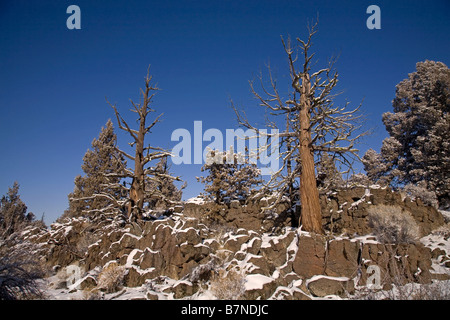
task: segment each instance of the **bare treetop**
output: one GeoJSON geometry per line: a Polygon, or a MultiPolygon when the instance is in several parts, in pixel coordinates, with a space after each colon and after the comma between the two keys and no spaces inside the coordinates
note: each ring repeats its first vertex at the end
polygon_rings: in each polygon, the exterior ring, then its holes
{"type": "Polygon", "coordinates": [[[149,145],[144,146],[146,136],[150,131],[160,120],[159,120],[163,114],[156,116],[154,120],[149,124],[149,115],[155,111],[150,107],[153,99],[159,89],[156,85],[152,84],[153,77],[150,74],[150,68],[149,66],[145,80],[145,88],[140,90],[140,102],[137,103],[130,99],[132,107],[131,111],[137,113],[139,126],[138,129],[132,129],[120,114],[115,105],[108,102],[114,110],[119,128],[127,133],[131,136],[132,140],[129,144],[135,148],[135,154],[132,155],[118,148],[117,149],[122,155],[134,162],[134,170],[128,169],[124,171],[123,178],[132,178],[131,186],[129,190],[129,194],[127,210],[128,217],[130,218],[134,215],[133,219],[142,217],[142,212],[145,199],[146,183],[156,182],[160,179],[164,179],[181,180],[177,177],[173,177],[166,173],[149,166],[152,161],[171,156],[170,152],[162,148],[149,145]]]}

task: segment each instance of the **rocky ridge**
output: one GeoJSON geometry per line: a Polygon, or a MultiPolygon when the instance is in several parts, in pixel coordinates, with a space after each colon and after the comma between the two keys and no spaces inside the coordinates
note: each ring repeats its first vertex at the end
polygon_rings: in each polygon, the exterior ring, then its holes
{"type": "Polygon", "coordinates": [[[286,205],[282,204],[269,214],[260,209],[271,201],[267,197],[245,205],[234,202],[218,208],[209,203],[191,201],[174,209],[170,216],[161,216],[156,220],[130,224],[119,218],[101,217],[95,223],[85,218],[72,219],[62,224],[53,224],[49,230],[28,228],[23,234],[26,239],[38,244],[43,264],[51,270],[48,285],[54,297],[65,292],[74,295],[84,293],[86,297],[125,299],[213,299],[217,298],[266,299],[312,299],[326,297],[347,298],[372,283],[373,266],[378,267],[380,284],[379,290],[406,283],[431,283],[434,279],[445,280],[450,279],[448,267],[450,242],[447,232],[438,237],[431,232],[444,224],[444,217],[435,209],[424,205],[419,201],[411,201],[388,189],[354,188],[329,194],[322,198],[323,225],[328,232],[323,236],[306,233],[290,225],[295,216],[285,215],[286,205]],[[367,222],[367,208],[378,204],[397,205],[410,212],[420,227],[422,239],[416,243],[387,244],[378,242],[367,222]],[[114,279],[120,283],[112,288],[104,285],[105,275],[109,269],[120,275],[114,279]],[[77,275],[68,274],[66,270],[77,270],[77,275]]]}

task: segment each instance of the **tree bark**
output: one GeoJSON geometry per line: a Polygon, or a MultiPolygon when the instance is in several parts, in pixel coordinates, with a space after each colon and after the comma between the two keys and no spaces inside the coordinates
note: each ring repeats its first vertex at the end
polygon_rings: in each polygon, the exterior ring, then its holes
{"type": "MultiPolygon", "coordinates": [[[[146,115],[147,115],[146,111],[143,107],[141,110],[142,114],[140,118],[140,122],[139,131],[137,135],[136,143],[135,156],[135,161],[134,178],[130,190],[130,195],[131,205],[128,211],[128,216],[135,215],[137,219],[142,219],[142,213],[144,201],[145,186],[144,161],[144,151],[145,125],[146,115]]],[[[147,95],[144,95],[144,107],[147,108],[147,95]]]]}
{"type": "Polygon", "coordinates": [[[299,151],[301,164],[300,183],[300,190],[301,210],[300,223],[305,231],[319,233],[323,233],[321,218],[321,211],[319,199],[319,195],[316,183],[314,159],[311,134],[310,114],[311,102],[310,104],[311,92],[311,85],[308,73],[304,73],[301,78],[302,82],[301,107],[299,114],[300,131],[299,136],[300,140],[299,151]]]}
{"type": "Polygon", "coordinates": [[[159,90],[150,84],[152,78],[148,72],[145,81],[145,90],[141,90],[142,99],[142,103],[136,104],[132,101],[131,102],[134,108],[133,112],[136,112],[139,116],[139,130],[135,130],[130,128],[127,123],[120,115],[115,106],[111,105],[115,112],[119,128],[129,133],[133,139],[133,143],[135,146],[135,153],[134,157],[119,149],[117,150],[128,158],[134,161],[134,170],[130,175],[132,182],[129,191],[129,202],[127,208],[127,214],[129,218],[135,219],[142,219],[143,208],[145,199],[146,170],[145,165],[149,162],[160,157],[165,154],[165,150],[158,148],[154,148],[162,151],[150,155],[150,146],[145,149],[144,144],[145,136],[154,125],[158,122],[159,116],[154,120],[152,124],[147,127],[146,124],[147,117],[153,110],[148,107],[154,94],[153,91],[159,90]],[[144,154],[147,150],[147,155],[144,154]]]}
{"type": "MultiPolygon", "coordinates": [[[[358,113],[359,107],[352,110],[347,109],[348,102],[342,107],[336,107],[333,100],[338,95],[331,93],[338,81],[338,73],[333,70],[334,58],[330,61],[328,66],[315,72],[311,72],[310,64],[314,54],[307,53],[312,45],[311,39],[316,32],[317,22],[312,26],[308,28],[309,34],[307,42],[297,38],[297,45],[294,49],[289,38],[287,42],[282,39],[284,49],[288,57],[292,90],[289,94],[290,98],[286,101],[279,93],[276,82],[272,76],[270,65],[268,69],[269,83],[271,88],[267,89],[261,76],[258,76],[264,94],[260,94],[254,89],[253,82],[250,82],[251,91],[270,116],[286,115],[287,119],[286,130],[277,135],[286,139],[285,151],[280,148],[280,157],[283,161],[283,166],[271,176],[270,180],[264,184],[267,188],[279,188],[290,193],[293,188],[292,183],[299,178],[300,182],[299,190],[301,205],[300,224],[305,231],[323,234],[321,211],[319,192],[317,187],[314,155],[323,152],[327,153],[342,165],[352,169],[353,160],[359,160],[358,150],[354,148],[354,144],[368,132],[358,133],[362,126],[359,121],[361,117],[358,113]],[[298,66],[299,50],[303,56],[303,68],[297,71],[298,66]]],[[[244,112],[239,112],[232,103],[239,124],[266,137],[271,135],[261,133],[257,127],[251,124],[244,112]]],[[[275,208],[282,199],[283,193],[280,192],[276,201],[272,203],[269,209],[275,208]]],[[[267,119],[266,123],[273,128],[277,128],[277,122],[267,119]]]]}

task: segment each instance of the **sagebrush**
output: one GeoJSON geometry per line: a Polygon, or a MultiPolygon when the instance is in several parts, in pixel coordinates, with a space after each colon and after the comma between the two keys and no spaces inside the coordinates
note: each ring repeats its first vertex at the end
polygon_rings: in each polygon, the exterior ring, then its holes
{"type": "Polygon", "coordinates": [[[120,266],[115,263],[111,263],[104,267],[104,268],[101,272],[98,277],[98,283],[97,287],[99,290],[106,291],[106,293],[112,293],[118,291],[122,287],[125,275],[126,275],[126,270],[124,266],[120,266]]]}
{"type": "Polygon", "coordinates": [[[419,227],[410,213],[397,206],[378,205],[368,208],[368,214],[369,224],[378,240],[383,243],[414,243],[418,240],[420,233],[419,227]]]}

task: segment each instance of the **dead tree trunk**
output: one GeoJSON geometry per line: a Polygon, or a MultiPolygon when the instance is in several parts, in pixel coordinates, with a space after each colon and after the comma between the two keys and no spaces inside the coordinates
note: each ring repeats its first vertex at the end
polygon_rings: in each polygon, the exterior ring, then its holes
{"type": "MultiPolygon", "coordinates": [[[[355,133],[362,127],[357,123],[361,116],[357,114],[360,107],[350,110],[346,108],[348,104],[342,107],[336,107],[333,100],[337,96],[331,92],[337,83],[338,75],[333,69],[333,59],[328,66],[315,72],[311,72],[311,61],[314,55],[308,52],[312,45],[311,39],[316,32],[317,22],[310,29],[307,42],[297,38],[297,51],[292,47],[290,39],[286,42],[282,39],[283,47],[288,57],[292,91],[288,92],[288,99],[282,97],[278,89],[276,80],[272,76],[270,65],[268,69],[268,81],[270,90],[264,82],[261,74],[259,78],[262,89],[262,95],[256,91],[252,81],[250,84],[252,93],[271,116],[287,116],[287,128],[276,136],[286,139],[285,149],[280,151],[280,158],[283,162],[281,168],[271,176],[270,180],[266,184],[266,188],[274,188],[279,191],[277,200],[268,209],[273,209],[281,200],[284,193],[288,192],[292,196],[292,184],[296,179],[300,179],[300,191],[301,211],[300,223],[305,231],[323,233],[319,195],[316,181],[315,162],[315,155],[322,153],[328,153],[337,161],[351,170],[353,160],[359,160],[358,151],[353,145],[368,132],[355,133]],[[300,51],[303,55],[303,63],[299,67],[297,62],[300,51]]],[[[270,136],[250,123],[246,116],[245,112],[241,112],[233,105],[239,124],[253,130],[261,135],[270,136]]],[[[266,120],[268,125],[273,128],[277,128],[276,121],[266,120]]]]}
{"type": "Polygon", "coordinates": [[[305,230],[317,233],[323,233],[321,219],[321,211],[319,199],[319,193],[317,187],[315,173],[315,165],[312,144],[310,115],[311,111],[311,85],[308,73],[304,73],[302,77],[300,111],[298,114],[298,120],[300,128],[299,137],[299,153],[301,166],[300,181],[301,216],[301,224],[305,230]]]}
{"type": "Polygon", "coordinates": [[[146,168],[146,165],[155,160],[165,157],[171,156],[170,152],[162,148],[150,146],[145,147],[145,137],[156,124],[162,115],[157,116],[150,125],[147,125],[148,115],[155,110],[150,108],[150,104],[154,96],[159,89],[151,84],[152,77],[148,72],[145,81],[145,90],[141,90],[141,99],[140,103],[134,103],[131,99],[131,103],[133,107],[132,111],[138,114],[139,130],[131,129],[128,124],[119,113],[115,105],[110,104],[114,110],[117,120],[119,128],[125,131],[132,137],[133,141],[129,144],[135,148],[133,156],[117,148],[117,150],[127,158],[134,161],[134,170],[126,170],[126,174],[121,177],[128,178],[132,178],[129,194],[127,209],[127,215],[131,220],[141,219],[143,211],[146,194],[146,176],[153,176],[150,180],[156,182],[161,180],[161,178],[168,178],[179,181],[179,177],[173,177],[167,174],[160,173],[154,168],[150,167],[146,168]]]}

